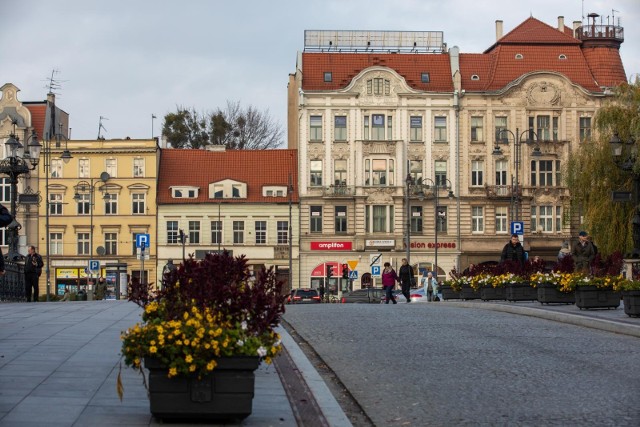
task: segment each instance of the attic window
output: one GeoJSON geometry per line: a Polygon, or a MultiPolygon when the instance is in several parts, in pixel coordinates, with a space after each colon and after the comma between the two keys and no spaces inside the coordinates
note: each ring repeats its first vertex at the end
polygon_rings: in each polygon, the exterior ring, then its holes
{"type": "Polygon", "coordinates": [[[477,74],[473,74],[471,77],[471,80],[478,81],[476,80],[480,80],[480,78],[477,74]]]}
{"type": "Polygon", "coordinates": [[[286,192],[288,187],[284,186],[265,186],[267,187],[263,187],[263,196],[266,197],[284,197],[288,194],[286,192]]]}
{"type": "Polygon", "coordinates": [[[189,198],[193,199],[198,197],[199,188],[195,187],[171,187],[172,197],[175,198],[189,198]]]}
{"type": "Polygon", "coordinates": [[[430,73],[426,72],[422,72],[424,73],[421,73],[421,82],[424,83],[430,83],[430,73]]]}
{"type": "Polygon", "coordinates": [[[524,58],[524,56],[522,54],[518,53],[515,55],[515,59],[519,60],[524,58]]]}
{"type": "Polygon", "coordinates": [[[567,58],[568,57],[564,54],[560,54],[558,58],[561,60],[566,60],[567,58]]]}
{"type": "Polygon", "coordinates": [[[324,72],[324,82],[332,82],[332,72],[324,72]]]}

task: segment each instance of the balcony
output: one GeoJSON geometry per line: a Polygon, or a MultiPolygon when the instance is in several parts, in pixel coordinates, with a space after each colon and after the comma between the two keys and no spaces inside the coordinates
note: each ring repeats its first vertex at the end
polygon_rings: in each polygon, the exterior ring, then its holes
{"type": "Polygon", "coordinates": [[[323,187],[323,197],[353,197],[355,194],[355,186],[351,186],[341,184],[337,185],[331,185],[327,187],[323,187]]]}
{"type": "Polygon", "coordinates": [[[609,40],[621,43],[624,41],[624,31],[623,27],[619,26],[604,24],[596,25],[598,24],[588,24],[588,25],[577,28],[576,33],[576,37],[580,40],[584,41],[603,40],[609,40]]]}
{"type": "Polygon", "coordinates": [[[511,198],[514,193],[514,188],[510,185],[486,185],[485,188],[487,198],[492,199],[496,199],[511,198]]]}

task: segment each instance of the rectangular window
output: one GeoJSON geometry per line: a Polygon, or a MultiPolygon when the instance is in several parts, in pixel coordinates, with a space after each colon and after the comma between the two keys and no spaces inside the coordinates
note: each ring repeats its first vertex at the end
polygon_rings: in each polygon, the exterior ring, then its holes
{"type": "Polygon", "coordinates": [[[265,221],[255,221],[255,244],[258,245],[263,245],[267,243],[267,222],[265,221]]]}
{"type": "Polygon", "coordinates": [[[243,244],[244,242],[244,221],[233,221],[233,243],[236,244],[243,244]]]}
{"type": "Polygon", "coordinates": [[[78,162],[79,168],[79,178],[89,178],[90,176],[90,171],[89,166],[90,164],[89,159],[79,159],[79,164],[78,162]]]}
{"type": "Polygon", "coordinates": [[[538,161],[531,161],[531,185],[543,187],[556,186],[560,185],[561,172],[560,170],[561,166],[560,161],[546,160],[540,160],[538,161]]]}
{"type": "Polygon", "coordinates": [[[179,238],[178,221],[168,221],[166,222],[167,230],[167,243],[170,244],[178,244],[179,242],[179,238]]]}
{"type": "Polygon", "coordinates": [[[318,233],[322,231],[322,206],[310,206],[310,232],[318,233]]]}
{"type": "Polygon", "coordinates": [[[495,162],[495,185],[500,186],[508,186],[507,176],[508,168],[508,162],[505,160],[499,160],[495,162]]]}
{"type": "Polygon", "coordinates": [[[200,221],[189,221],[188,224],[188,230],[189,234],[188,238],[190,243],[193,244],[199,244],[200,242],[200,234],[201,226],[200,221]]]}
{"type": "Polygon", "coordinates": [[[365,185],[383,186],[394,185],[394,161],[391,159],[387,160],[383,159],[365,159],[365,185]]]}
{"type": "Polygon", "coordinates": [[[424,83],[429,83],[430,81],[430,73],[426,72],[425,73],[421,73],[421,82],[424,83]]]}
{"type": "Polygon", "coordinates": [[[104,201],[105,203],[105,214],[108,215],[117,215],[118,213],[118,194],[109,193],[109,198],[104,201]]]}
{"type": "Polygon", "coordinates": [[[555,227],[555,231],[559,233],[560,232],[562,232],[562,220],[563,218],[562,213],[562,209],[560,206],[556,206],[555,227]]]}
{"type": "Polygon", "coordinates": [[[50,254],[53,255],[63,255],[63,246],[62,233],[54,232],[49,234],[50,254]]]}
{"type": "Polygon", "coordinates": [[[145,170],[144,166],[145,166],[144,158],[134,158],[133,161],[133,177],[137,178],[141,178],[145,176],[145,170]]]}
{"type": "Polygon", "coordinates": [[[394,207],[387,205],[369,205],[365,207],[365,231],[370,232],[377,232],[388,233],[393,232],[394,212],[394,207]]]}
{"type": "Polygon", "coordinates": [[[132,214],[137,215],[141,215],[145,214],[145,194],[139,193],[135,194],[132,194],[132,214]]]}
{"type": "Polygon", "coordinates": [[[483,117],[471,117],[471,142],[477,142],[484,141],[483,128],[483,117]]]}
{"type": "Polygon", "coordinates": [[[558,127],[559,120],[558,117],[553,117],[552,120],[552,135],[553,141],[558,141],[558,136],[559,132],[558,127]]]}
{"type": "Polygon", "coordinates": [[[347,160],[340,159],[334,161],[334,186],[343,186],[347,184],[347,160]]]}
{"type": "Polygon", "coordinates": [[[63,194],[55,194],[49,193],[49,215],[63,215],[63,194]]]}
{"type": "Polygon", "coordinates": [[[436,214],[436,224],[438,232],[446,233],[448,229],[448,223],[447,206],[438,206],[436,214]]]}
{"type": "Polygon", "coordinates": [[[483,186],[484,184],[483,176],[484,168],[484,161],[471,161],[471,182],[472,186],[483,186]]]}
{"type": "Polygon", "coordinates": [[[503,206],[499,206],[495,208],[495,223],[496,233],[504,234],[508,232],[508,208],[503,206]]]}
{"type": "Polygon", "coordinates": [[[8,234],[6,229],[4,228],[0,228],[0,245],[7,246],[9,245],[8,238],[8,234]]]}
{"type": "Polygon", "coordinates": [[[105,162],[105,168],[107,173],[109,174],[110,178],[114,178],[117,177],[117,160],[115,159],[106,159],[105,162]]]}
{"type": "Polygon", "coordinates": [[[554,231],[553,227],[555,222],[554,216],[555,210],[555,206],[538,206],[538,217],[537,226],[536,230],[543,232],[552,232],[554,231]]]}
{"type": "Polygon", "coordinates": [[[584,142],[590,140],[591,136],[591,117],[581,117],[579,120],[579,134],[580,142],[584,142]]]}
{"type": "Polygon", "coordinates": [[[318,142],[322,140],[322,116],[310,116],[310,141],[318,142]]]}
{"type": "Polygon", "coordinates": [[[211,221],[211,240],[212,244],[222,244],[222,221],[211,221]]]}
{"type": "Polygon", "coordinates": [[[334,116],[334,137],[335,141],[347,141],[347,116],[334,116]]]}
{"type": "Polygon", "coordinates": [[[373,114],[372,117],[372,140],[385,140],[385,116],[381,114],[373,114]]]}
{"type": "Polygon", "coordinates": [[[52,159],[51,162],[51,178],[62,178],[63,163],[62,159],[52,159]]]}
{"type": "Polygon", "coordinates": [[[10,202],[11,200],[11,189],[10,191],[11,186],[10,183],[9,178],[0,178],[0,202],[10,202]]]}
{"type": "Polygon", "coordinates": [[[550,117],[545,115],[545,116],[541,115],[536,117],[537,127],[536,125],[537,131],[537,135],[538,139],[543,141],[547,141],[551,140],[550,135],[550,117]]]}
{"type": "Polygon", "coordinates": [[[279,245],[283,245],[288,243],[289,238],[289,234],[288,230],[289,226],[289,222],[287,221],[277,221],[277,244],[279,245]]]}
{"type": "Polygon", "coordinates": [[[335,225],[335,233],[347,233],[347,206],[335,206],[335,217],[334,221],[335,225]]]}
{"type": "Polygon", "coordinates": [[[105,254],[108,255],[116,255],[118,254],[117,247],[118,249],[117,233],[106,233],[104,234],[105,246],[105,254]]]}
{"type": "Polygon", "coordinates": [[[423,161],[421,160],[410,160],[410,170],[409,172],[415,184],[421,185],[423,180],[423,161]]]}
{"type": "Polygon", "coordinates": [[[484,211],[483,207],[477,206],[472,206],[472,233],[484,233],[484,211]]]}
{"type": "Polygon", "coordinates": [[[90,251],[90,233],[86,232],[88,233],[77,233],[77,255],[89,255],[90,251]]]}
{"type": "Polygon", "coordinates": [[[495,141],[499,143],[508,143],[507,121],[507,117],[495,117],[494,130],[495,128],[495,141]]]}
{"type": "Polygon", "coordinates": [[[324,72],[324,82],[332,82],[332,72],[324,72]]]}
{"type": "Polygon", "coordinates": [[[393,127],[392,125],[393,121],[392,116],[388,116],[387,119],[387,139],[391,141],[393,138],[393,127]]]}
{"type": "Polygon", "coordinates": [[[410,141],[423,141],[423,127],[422,123],[423,118],[420,116],[410,116],[410,141]]]}
{"type": "Polygon", "coordinates": [[[422,206],[411,206],[410,213],[410,228],[412,233],[422,233],[423,229],[423,210],[422,206]]]}
{"type": "Polygon", "coordinates": [[[364,124],[363,122],[364,134],[363,138],[364,140],[368,140],[371,138],[370,137],[369,116],[364,116],[364,124]]]}
{"type": "Polygon", "coordinates": [[[436,185],[441,186],[447,186],[447,161],[435,161],[434,165],[435,175],[435,179],[436,185]]]}
{"type": "Polygon", "coordinates": [[[90,194],[84,194],[78,193],[77,196],[78,196],[77,205],[77,214],[80,215],[89,215],[90,213],[91,207],[90,198],[90,194]]]}
{"type": "Polygon", "coordinates": [[[447,117],[434,117],[434,142],[447,142],[447,117]]]}
{"type": "Polygon", "coordinates": [[[322,160],[311,160],[310,163],[310,186],[322,186],[322,160]]]}

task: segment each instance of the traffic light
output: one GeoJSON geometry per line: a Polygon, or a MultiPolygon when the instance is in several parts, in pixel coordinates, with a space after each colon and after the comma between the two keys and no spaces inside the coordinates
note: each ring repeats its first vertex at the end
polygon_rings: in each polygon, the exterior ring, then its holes
{"type": "Polygon", "coordinates": [[[348,264],[342,264],[342,278],[344,279],[348,279],[349,275],[349,268],[348,264]]]}
{"type": "Polygon", "coordinates": [[[326,274],[327,278],[329,278],[333,277],[333,265],[327,265],[326,268],[326,274]]]}

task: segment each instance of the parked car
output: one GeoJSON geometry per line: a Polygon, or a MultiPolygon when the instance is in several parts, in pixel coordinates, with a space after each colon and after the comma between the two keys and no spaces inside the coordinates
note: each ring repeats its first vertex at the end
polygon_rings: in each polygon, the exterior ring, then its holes
{"type": "Polygon", "coordinates": [[[380,303],[380,298],[384,296],[384,290],[380,288],[368,288],[366,289],[361,289],[350,292],[343,295],[340,302],[343,303],[380,303]]]}
{"type": "Polygon", "coordinates": [[[314,289],[304,288],[299,288],[294,290],[291,296],[291,303],[294,304],[321,303],[320,297],[318,291],[314,289]]]}

